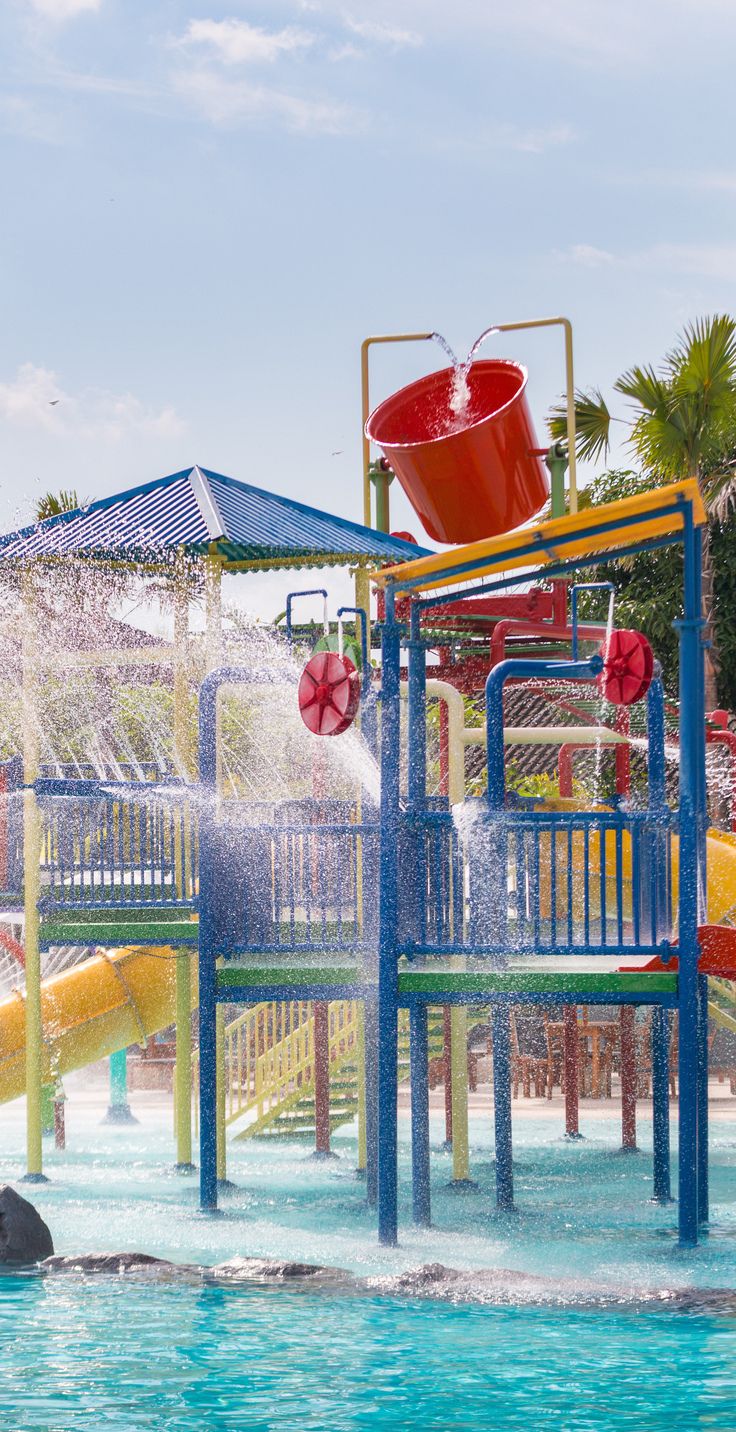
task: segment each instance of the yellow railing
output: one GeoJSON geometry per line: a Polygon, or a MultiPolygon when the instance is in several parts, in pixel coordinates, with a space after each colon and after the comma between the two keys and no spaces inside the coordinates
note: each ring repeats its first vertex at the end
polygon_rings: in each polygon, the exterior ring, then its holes
{"type": "MultiPolygon", "coordinates": [[[[253,1115],[248,1128],[262,1127],[280,1112],[312,1090],[315,1070],[314,1017],[312,1003],[293,1001],[261,1003],[245,1011],[225,1028],[225,1051],[226,1126],[253,1115]]],[[[337,1064],[354,1048],[358,1034],[358,1008],[356,1002],[336,1001],[329,1004],[328,1045],[330,1066],[337,1064]]],[[[195,1088],[198,1081],[198,1060],[194,1061],[195,1088]]]]}

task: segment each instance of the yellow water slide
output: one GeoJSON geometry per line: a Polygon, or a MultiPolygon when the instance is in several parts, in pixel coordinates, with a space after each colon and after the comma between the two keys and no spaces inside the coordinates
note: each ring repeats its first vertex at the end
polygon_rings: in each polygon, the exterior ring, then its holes
{"type": "MultiPolygon", "coordinates": [[[[101,952],[42,982],[42,1014],[44,1035],[42,1080],[51,1084],[59,1077],[156,1034],[173,1023],[176,1016],[176,960],[192,958],[190,952],[180,954],[167,947],[146,948],[128,947],[112,952],[101,952]]],[[[0,1003],[0,1103],[22,1096],[25,1090],[25,1001],[20,991],[15,991],[0,1003]]],[[[196,1006],[196,981],[193,981],[192,1008],[196,1006]]]]}
{"type": "MultiPolygon", "coordinates": [[[[707,870],[707,923],[736,925],[736,834],[712,828],[708,831],[706,846],[707,870]]],[[[543,914],[549,911],[550,895],[551,834],[540,840],[541,872],[541,893],[543,914]]],[[[622,870],[625,906],[630,906],[631,874],[631,843],[628,833],[624,833],[622,845],[622,870]]],[[[538,808],[548,810],[590,810],[589,806],[573,798],[554,798],[538,803],[538,808]]],[[[673,908],[676,912],[679,887],[679,840],[673,834],[671,844],[673,908]]],[[[581,877],[586,863],[585,847],[582,833],[574,832],[572,844],[573,868],[581,877]]],[[[599,872],[600,866],[599,833],[591,831],[587,852],[587,871],[599,872]]],[[[612,830],[605,834],[607,872],[616,872],[616,838],[612,830]]],[[[567,833],[562,832],[556,837],[557,847],[556,862],[559,870],[567,859],[567,833]]],[[[556,905],[558,918],[565,915],[566,885],[558,880],[556,905]]],[[[606,882],[609,899],[615,902],[615,877],[612,873],[606,882]]],[[[583,883],[580,879],[573,897],[575,909],[579,901],[582,910],[583,883]]],[[[628,918],[630,909],[624,909],[628,918]]]]}

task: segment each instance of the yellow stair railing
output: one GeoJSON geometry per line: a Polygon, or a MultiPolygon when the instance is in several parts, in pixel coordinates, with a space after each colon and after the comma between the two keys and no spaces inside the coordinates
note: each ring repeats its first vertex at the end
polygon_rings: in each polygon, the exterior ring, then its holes
{"type": "MultiPolygon", "coordinates": [[[[261,1131],[279,1115],[310,1092],[314,1084],[315,1060],[313,1008],[311,1002],[263,1002],[250,1008],[225,1027],[225,1056],[226,1126],[248,1119],[239,1137],[247,1137],[261,1131]]],[[[329,1004],[328,1046],[330,1068],[333,1073],[355,1049],[359,1030],[358,1009],[356,1002],[334,1001],[329,1004]]],[[[195,1091],[198,1081],[198,1057],[194,1062],[195,1091]]]]}

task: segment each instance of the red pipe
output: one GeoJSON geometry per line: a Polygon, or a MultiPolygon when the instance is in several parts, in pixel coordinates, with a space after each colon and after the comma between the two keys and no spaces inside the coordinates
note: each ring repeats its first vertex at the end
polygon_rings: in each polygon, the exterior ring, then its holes
{"type": "MultiPolygon", "coordinates": [[[[519,622],[509,619],[498,622],[493,631],[490,648],[491,666],[495,666],[504,659],[507,636],[543,637],[565,641],[572,641],[572,629],[568,624],[519,622]]],[[[580,640],[599,640],[605,636],[606,628],[598,626],[578,626],[577,635],[580,640]]]]}
{"type": "Polygon", "coordinates": [[[635,1027],[635,1011],[633,1006],[622,1006],[620,1018],[620,1070],[621,1084],[622,1146],[623,1150],[636,1150],[636,1109],[637,1081],[635,1027]]]}
{"type": "Polygon", "coordinates": [[[579,1050],[576,1006],[568,1005],[563,1007],[564,1037],[565,1107],[566,1133],[568,1137],[579,1137],[579,1050]]]}
{"type": "Polygon", "coordinates": [[[323,1001],[314,1003],[314,1049],[315,1071],[315,1099],[316,1153],[325,1155],[330,1153],[330,1105],[329,1082],[329,1021],[328,1004],[323,1001]]]}
{"type": "Polygon", "coordinates": [[[25,969],[25,952],[23,946],[0,926],[0,947],[4,948],[7,952],[14,956],[21,968],[25,969]]]}
{"type": "Polygon", "coordinates": [[[54,1100],[54,1125],[55,1149],[64,1150],[66,1146],[65,1135],[65,1104],[63,1096],[54,1100]]]}
{"type": "Polygon", "coordinates": [[[721,744],[727,747],[731,754],[731,831],[736,833],[736,734],[728,729],[728,712],[721,710],[716,710],[708,715],[706,719],[706,744],[721,744]],[[718,729],[713,729],[707,725],[708,721],[715,723],[718,729]]]}
{"type": "MultiPolygon", "coordinates": [[[[596,749],[589,743],[566,742],[560,746],[558,758],[558,780],[560,797],[573,797],[573,758],[576,751],[596,749]]],[[[615,745],[616,759],[616,788],[619,795],[629,794],[630,789],[630,775],[629,748],[628,744],[619,743],[615,745]],[[619,751],[628,756],[625,765],[618,760],[619,751]]],[[[601,726],[601,730],[610,729],[601,726]]]]}

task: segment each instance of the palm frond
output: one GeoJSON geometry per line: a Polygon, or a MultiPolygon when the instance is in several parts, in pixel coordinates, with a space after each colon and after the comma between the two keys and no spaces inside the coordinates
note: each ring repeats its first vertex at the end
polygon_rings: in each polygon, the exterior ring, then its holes
{"type": "Polygon", "coordinates": [[[666,379],[659,377],[652,367],[641,367],[637,365],[626,371],[614,384],[615,389],[648,413],[652,414],[660,412],[664,415],[671,400],[671,385],[666,379]]]}
{"type": "Polygon", "coordinates": [[[35,521],[42,521],[50,517],[74,510],[82,505],[76,491],[72,489],[68,490],[61,490],[57,493],[48,492],[38,499],[35,509],[35,521]]]}
{"type": "MultiPolygon", "coordinates": [[[[595,461],[599,456],[607,454],[610,443],[611,414],[601,392],[597,389],[575,390],[576,454],[580,460],[595,461]]],[[[560,403],[552,407],[547,426],[554,441],[565,440],[567,436],[567,404],[560,403]]]]}
{"type": "Polygon", "coordinates": [[[725,522],[736,504],[736,459],[711,472],[701,480],[701,490],[707,510],[718,522],[725,522]]]}
{"type": "Polygon", "coordinates": [[[709,394],[716,398],[732,390],[736,379],[736,321],[728,315],[715,315],[698,319],[686,326],[676,346],[665,360],[668,373],[675,388],[685,392],[709,394]]]}

